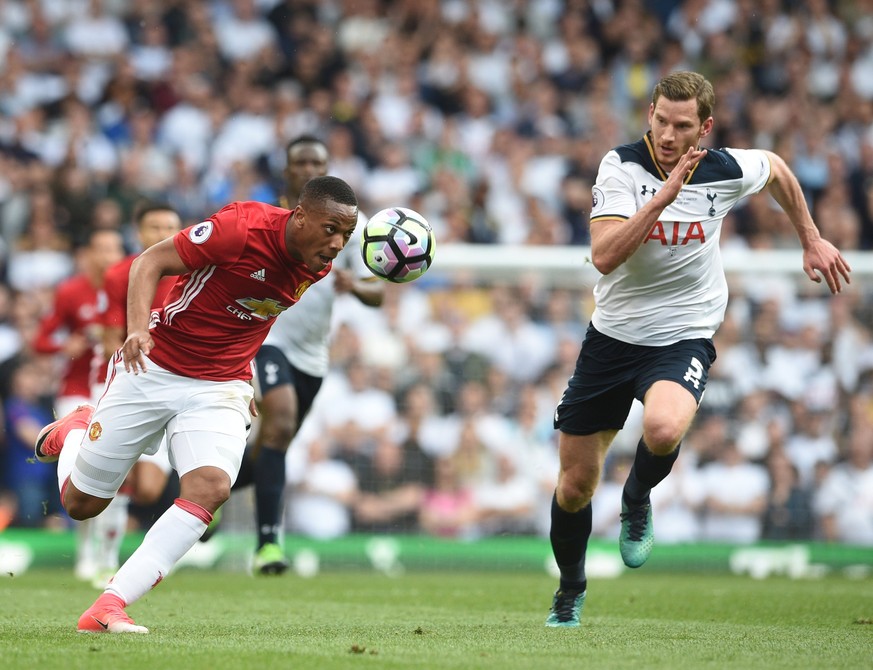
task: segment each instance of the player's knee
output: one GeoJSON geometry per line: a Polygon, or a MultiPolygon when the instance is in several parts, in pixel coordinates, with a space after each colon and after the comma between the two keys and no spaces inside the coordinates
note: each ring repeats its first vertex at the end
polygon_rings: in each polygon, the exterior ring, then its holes
{"type": "Polygon", "coordinates": [[[288,448],[297,430],[297,423],[296,416],[289,416],[284,418],[282,422],[277,427],[275,433],[276,437],[274,442],[271,446],[277,450],[284,451],[288,448]]]}
{"type": "Polygon", "coordinates": [[[644,430],[643,439],[646,445],[652,453],[658,456],[664,456],[670,454],[680,442],[684,433],[684,427],[672,423],[667,421],[658,421],[646,425],[644,430]]]}
{"type": "Polygon", "coordinates": [[[135,479],[133,499],[139,505],[147,506],[156,503],[160,498],[167,484],[167,475],[158,467],[149,463],[140,463],[138,466],[137,475],[135,479]]]}
{"type": "Polygon", "coordinates": [[[142,506],[146,506],[154,504],[159,500],[164,489],[165,482],[161,483],[153,481],[147,481],[145,482],[139,482],[136,489],[134,499],[137,504],[142,506]]]}
{"type": "Polygon", "coordinates": [[[79,521],[83,521],[94,517],[101,513],[108,505],[111,499],[107,499],[97,498],[70,488],[66,489],[63,501],[63,505],[69,516],[73,519],[79,521]]]}
{"type": "Polygon", "coordinates": [[[229,499],[231,484],[229,476],[223,470],[213,467],[203,467],[186,474],[180,479],[180,497],[195,503],[214,513],[221,505],[229,499]]]}
{"type": "Polygon", "coordinates": [[[280,451],[285,451],[290,444],[297,430],[297,413],[290,410],[284,410],[270,414],[269,424],[264,426],[264,445],[280,451]]]}
{"type": "Polygon", "coordinates": [[[592,499],[597,482],[597,477],[588,475],[581,471],[569,476],[565,473],[559,480],[556,492],[558,503],[565,511],[575,512],[586,506],[592,499]]]}

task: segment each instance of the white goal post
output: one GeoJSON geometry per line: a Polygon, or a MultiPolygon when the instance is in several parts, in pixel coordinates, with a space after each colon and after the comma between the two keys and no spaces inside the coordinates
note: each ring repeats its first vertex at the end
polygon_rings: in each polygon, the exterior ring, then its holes
{"type": "MultiPolygon", "coordinates": [[[[546,285],[566,287],[581,287],[593,285],[599,274],[590,261],[590,248],[586,246],[532,246],[512,245],[438,244],[433,265],[429,271],[430,278],[461,276],[482,281],[510,282],[517,281],[526,275],[534,275],[546,285]]],[[[804,279],[801,248],[784,250],[766,250],[722,249],[722,255],[725,272],[729,275],[749,274],[787,276],[804,279]]],[[[873,275],[873,252],[848,252],[843,255],[853,269],[853,283],[860,284],[873,275]]]]}

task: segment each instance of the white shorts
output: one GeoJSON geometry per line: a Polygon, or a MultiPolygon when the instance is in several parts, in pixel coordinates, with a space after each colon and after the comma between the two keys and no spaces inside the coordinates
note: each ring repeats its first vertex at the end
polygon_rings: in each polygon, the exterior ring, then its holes
{"type": "Polygon", "coordinates": [[[142,454],[155,455],[166,435],[170,464],[182,476],[199,467],[208,466],[218,467],[227,473],[232,483],[236,480],[245,446],[247,429],[251,421],[249,404],[253,396],[252,386],[244,381],[214,382],[185,377],[165,370],[147,359],[147,372],[136,375],[126,372],[119,355],[82,442],[70,480],[80,491],[101,498],[113,498],[131,468],[142,454]]]}
{"type": "MultiPolygon", "coordinates": [[[[169,458],[165,435],[162,439],[157,451],[153,454],[144,454],[140,457],[139,462],[149,463],[159,468],[164,475],[169,475],[172,469],[169,458]]],[[[103,383],[94,383],[91,387],[91,399],[86,402],[96,406],[100,398],[106,390],[106,385],[104,381],[103,383]]],[[[107,363],[107,377],[111,375],[114,368],[114,358],[107,363]]],[[[63,416],[67,414],[85,401],[81,400],[62,414],[58,414],[58,416],[63,416]]]]}

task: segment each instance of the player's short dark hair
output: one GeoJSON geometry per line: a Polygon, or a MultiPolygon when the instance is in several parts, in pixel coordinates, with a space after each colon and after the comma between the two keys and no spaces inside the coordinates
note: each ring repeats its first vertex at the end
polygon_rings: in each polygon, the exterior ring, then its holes
{"type": "Polygon", "coordinates": [[[317,202],[333,201],[339,204],[357,207],[358,203],[356,196],[352,188],[342,179],[331,176],[321,176],[310,179],[304,186],[300,196],[300,202],[312,201],[317,202]]]}
{"type": "Polygon", "coordinates": [[[137,226],[140,226],[147,215],[153,212],[160,211],[168,211],[178,215],[178,213],[169,203],[156,201],[146,201],[137,206],[134,213],[134,220],[137,226]]]}
{"type": "Polygon", "coordinates": [[[712,85],[704,76],[696,72],[684,71],[677,71],[669,74],[662,78],[653,89],[652,104],[656,106],[658,99],[662,96],[671,101],[679,102],[693,99],[697,101],[698,117],[701,122],[712,116],[715,103],[715,97],[712,85]]]}
{"type": "Polygon", "coordinates": [[[298,145],[309,144],[315,144],[320,145],[326,149],[328,148],[324,140],[312,134],[302,134],[290,140],[286,147],[286,156],[290,154],[292,149],[298,145]]]}
{"type": "Polygon", "coordinates": [[[122,239],[122,234],[120,230],[113,227],[101,226],[97,227],[90,225],[78,239],[74,241],[73,246],[74,250],[80,250],[91,246],[96,238],[104,234],[113,234],[122,239]]]}

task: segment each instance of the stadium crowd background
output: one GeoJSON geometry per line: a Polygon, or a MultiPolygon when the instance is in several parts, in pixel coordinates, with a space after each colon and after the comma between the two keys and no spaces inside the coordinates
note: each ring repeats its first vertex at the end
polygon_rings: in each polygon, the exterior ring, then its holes
{"type": "MultiPolygon", "coordinates": [[[[118,229],[133,252],[133,210],[144,200],[168,201],[190,225],[234,199],[277,200],[286,141],[304,132],[324,138],[332,155],[330,171],[355,187],[365,213],[398,204],[418,209],[434,225],[439,244],[586,245],[590,189],[600,158],[609,148],[640,137],[653,83],[671,69],[698,69],[714,82],[717,99],[713,146],[766,147],[783,155],[799,177],[819,228],[844,252],[873,247],[873,1],[600,0],[237,0],[192,3],[184,0],[0,0],[0,378],[5,406],[18,395],[50,408],[65,361],[33,352],[33,338],[60,281],[76,271],[89,230],[118,229]]],[[[571,371],[592,306],[589,287],[552,289],[530,277],[492,287],[466,276],[391,287],[381,311],[339,302],[332,372],[290,456],[287,529],[325,538],[357,530],[422,532],[466,538],[506,532],[545,533],[558,460],[551,414],[571,371]]],[[[761,281],[735,276],[728,316],[716,340],[719,356],[698,418],[673,474],[654,492],[659,541],[811,539],[873,545],[873,293],[859,281],[833,299],[808,282],[800,290],[790,278],[761,281]]],[[[765,196],[756,196],[725,220],[722,245],[738,249],[797,249],[790,223],[765,196]]],[[[595,503],[595,535],[617,537],[620,488],[638,435],[636,411],[614,449],[595,503]]],[[[15,501],[23,485],[8,428],[1,444],[0,525],[65,527],[64,517],[20,514],[15,501]]],[[[52,475],[44,495],[57,495],[52,475]]]]}

